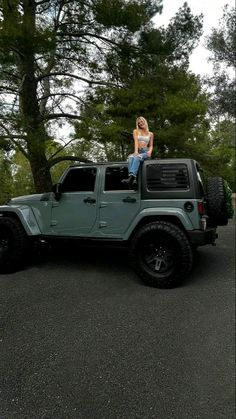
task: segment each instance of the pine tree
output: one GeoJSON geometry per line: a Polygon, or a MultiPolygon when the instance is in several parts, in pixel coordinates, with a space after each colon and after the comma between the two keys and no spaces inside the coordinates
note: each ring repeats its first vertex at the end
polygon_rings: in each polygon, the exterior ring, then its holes
{"type": "Polygon", "coordinates": [[[161,0],[134,0],[130,1],[122,0],[80,0],[76,1],[64,0],[0,0],[0,105],[1,109],[0,124],[0,131],[1,141],[9,145],[14,150],[20,151],[29,161],[34,181],[36,192],[51,190],[51,179],[50,168],[58,161],[58,157],[48,155],[47,150],[52,139],[56,121],[80,119],[80,115],[76,113],[74,103],[80,103],[82,99],[78,90],[84,90],[85,86],[103,85],[108,83],[104,67],[104,59],[110,50],[120,50],[125,39],[131,44],[135,41],[138,31],[150,24],[150,20],[156,13],[161,11],[161,0]]]}

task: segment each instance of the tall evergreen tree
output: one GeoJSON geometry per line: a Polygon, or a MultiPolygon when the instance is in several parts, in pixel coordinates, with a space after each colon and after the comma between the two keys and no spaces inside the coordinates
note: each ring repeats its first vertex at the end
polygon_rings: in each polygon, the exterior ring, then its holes
{"type": "Polygon", "coordinates": [[[235,70],[236,32],[236,12],[235,7],[231,9],[225,5],[222,17],[217,28],[213,28],[210,35],[207,39],[207,46],[210,52],[210,59],[213,63],[214,73],[213,77],[209,78],[207,82],[211,92],[211,97],[209,111],[212,118],[212,127],[210,135],[210,140],[208,157],[206,168],[209,173],[214,175],[219,174],[226,179],[235,191],[235,178],[234,174],[235,156],[235,135],[236,97],[235,70]]]}
{"type": "MultiPolygon", "coordinates": [[[[77,136],[85,138],[87,142],[91,141],[95,147],[98,142],[102,147],[105,158],[113,158],[122,159],[133,149],[132,137],[123,137],[119,134],[124,130],[131,132],[134,127],[135,119],[138,115],[144,115],[150,123],[150,127],[155,134],[154,156],[185,156],[194,157],[204,150],[206,131],[209,126],[205,116],[207,111],[208,102],[206,94],[202,92],[200,80],[188,71],[189,56],[196,45],[202,32],[201,16],[194,17],[186,3],[172,20],[167,28],[150,28],[139,36],[137,48],[130,48],[123,43],[122,55],[113,50],[106,56],[106,65],[109,80],[118,87],[98,87],[94,89],[94,93],[88,92],[86,101],[81,107],[81,113],[85,120],[76,124],[77,136]]],[[[84,157],[87,149],[83,149],[84,157]]]]}
{"type": "Polygon", "coordinates": [[[210,35],[207,39],[207,47],[211,53],[210,59],[214,65],[214,77],[208,80],[208,83],[214,92],[213,97],[211,111],[213,115],[219,117],[219,115],[223,116],[236,117],[236,99],[235,70],[236,63],[235,59],[236,43],[236,8],[229,9],[229,7],[225,6],[222,17],[217,28],[213,28],[210,35]]]}
{"type": "Polygon", "coordinates": [[[161,0],[99,0],[95,2],[91,0],[37,0],[0,0],[0,75],[1,79],[0,88],[0,131],[1,141],[10,144],[12,148],[20,151],[29,161],[36,191],[51,190],[51,179],[50,168],[59,160],[47,154],[47,145],[51,142],[52,122],[61,119],[81,119],[74,109],[73,103],[80,103],[82,99],[77,90],[83,90],[85,85],[103,85],[109,83],[104,68],[104,59],[110,50],[121,50],[125,41],[130,44],[134,43],[138,32],[143,30],[150,25],[150,20],[157,12],[161,12],[161,0]],[[76,86],[73,81],[78,81],[76,86]]]}

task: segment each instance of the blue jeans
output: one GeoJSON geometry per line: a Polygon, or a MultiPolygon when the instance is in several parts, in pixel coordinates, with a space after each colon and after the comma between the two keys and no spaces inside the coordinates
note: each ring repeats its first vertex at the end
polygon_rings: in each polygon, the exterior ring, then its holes
{"type": "Polygon", "coordinates": [[[145,160],[150,158],[147,154],[148,148],[142,148],[138,150],[139,154],[135,156],[136,155],[130,155],[128,158],[128,169],[129,175],[132,175],[137,176],[138,171],[140,166],[140,163],[145,160]]]}

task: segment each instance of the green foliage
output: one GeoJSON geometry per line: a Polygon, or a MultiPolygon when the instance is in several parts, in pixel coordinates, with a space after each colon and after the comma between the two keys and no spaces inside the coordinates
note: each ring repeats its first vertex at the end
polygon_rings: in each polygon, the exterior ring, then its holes
{"type": "Polygon", "coordinates": [[[211,135],[209,145],[209,150],[206,157],[208,157],[207,170],[210,175],[221,175],[229,184],[231,188],[235,191],[235,176],[234,172],[235,164],[235,112],[236,108],[235,93],[235,80],[234,76],[235,70],[236,29],[236,12],[235,8],[229,9],[229,7],[225,6],[222,17],[217,28],[213,28],[211,34],[207,39],[207,46],[212,55],[209,59],[214,63],[215,75],[207,82],[212,92],[210,103],[209,112],[215,122],[214,127],[211,131],[211,135]],[[231,77],[229,70],[233,71],[233,77],[231,77]]]}
{"type": "Polygon", "coordinates": [[[189,7],[186,1],[179,10],[174,18],[170,22],[167,28],[165,36],[165,41],[169,48],[174,59],[179,60],[183,59],[188,61],[189,55],[197,45],[199,38],[202,33],[202,23],[203,15],[197,16],[193,16],[189,7]]]}
{"type": "Polygon", "coordinates": [[[53,184],[57,183],[64,172],[68,166],[69,165],[68,161],[63,161],[52,167],[51,172],[53,184]]]}
{"type": "Polygon", "coordinates": [[[80,119],[75,106],[82,101],[85,82],[91,90],[93,85],[105,85],[109,80],[107,73],[106,56],[113,50],[122,55],[136,45],[139,30],[143,30],[152,25],[150,20],[156,13],[161,11],[162,0],[101,0],[94,2],[94,0],[44,1],[35,2],[19,0],[1,0],[0,5],[0,102],[1,107],[0,126],[1,145],[4,150],[9,143],[13,151],[18,150],[28,159],[33,176],[36,191],[49,190],[51,185],[51,177],[48,168],[52,162],[48,160],[47,150],[50,133],[56,126],[50,121],[57,121],[59,127],[61,118],[80,119]],[[80,83],[81,92],[79,94],[75,80],[80,83]]]}
{"type": "Polygon", "coordinates": [[[8,157],[5,153],[0,150],[0,180],[1,178],[0,187],[0,204],[3,204],[10,198],[12,189],[12,179],[10,167],[10,163],[8,157]]]}
{"type": "MultiPolygon", "coordinates": [[[[203,145],[206,141],[207,130],[209,125],[206,119],[207,105],[207,96],[202,92],[199,79],[182,68],[158,65],[154,60],[153,66],[148,75],[142,75],[142,70],[140,62],[140,76],[127,83],[126,88],[114,89],[97,88],[94,95],[89,94],[85,105],[81,108],[82,116],[87,121],[76,125],[76,135],[88,141],[95,140],[105,149],[105,154],[108,158],[107,150],[113,144],[116,148],[117,159],[123,159],[132,151],[133,145],[132,137],[124,139],[120,134],[124,130],[131,133],[135,126],[135,120],[138,115],[143,115],[148,119],[150,128],[154,133],[155,137],[154,144],[154,156],[163,157],[194,157],[205,152],[203,145]]],[[[112,155],[114,155],[114,148],[112,148],[112,155]]]]}
{"type": "MultiPolygon", "coordinates": [[[[51,181],[48,168],[55,159],[70,154],[81,159],[104,160],[124,160],[133,149],[133,136],[121,136],[122,130],[132,134],[136,117],[141,114],[148,119],[150,128],[155,134],[154,157],[192,157],[200,160],[208,172],[220,171],[233,188],[232,167],[233,163],[232,152],[226,150],[228,134],[222,134],[219,143],[215,132],[208,134],[210,124],[206,116],[209,104],[208,95],[203,91],[200,79],[187,71],[189,56],[202,34],[202,16],[193,16],[186,2],[166,28],[154,28],[150,18],[162,11],[162,0],[94,0],[30,2],[13,0],[0,1],[0,104],[1,108],[0,133],[0,149],[12,157],[3,170],[9,170],[12,176],[12,182],[3,186],[16,195],[33,191],[33,180],[38,192],[50,188],[51,181]],[[63,125],[64,118],[78,121],[75,125],[76,130],[75,141],[63,147],[52,140],[55,130],[63,125]]],[[[231,86],[226,78],[218,84],[218,90],[224,86],[222,94],[217,94],[228,113],[234,98],[229,95],[231,86]]],[[[68,162],[63,162],[51,169],[53,183],[57,181],[68,162]]],[[[233,31],[229,29],[225,46],[231,45],[233,31]]],[[[210,47],[222,46],[222,33],[210,47]]],[[[231,28],[233,23],[226,12],[227,28],[231,28]]],[[[222,59],[226,60],[227,47],[223,47],[222,59]]]]}
{"type": "Polygon", "coordinates": [[[235,182],[235,123],[229,120],[225,120],[216,125],[212,130],[211,128],[210,134],[207,140],[205,152],[202,156],[201,160],[201,164],[205,172],[205,177],[212,176],[220,176],[226,180],[229,184],[231,188],[234,192],[236,187],[235,182]]]}
{"type": "MultiPolygon", "coordinates": [[[[184,4],[166,30],[162,28],[157,29],[151,28],[141,32],[137,50],[131,49],[125,44],[126,48],[108,54],[106,60],[107,67],[111,80],[119,84],[120,88],[100,88],[94,89],[94,94],[87,95],[86,104],[80,108],[83,116],[88,119],[87,126],[93,124],[93,136],[96,131],[96,140],[103,145],[113,136],[113,142],[117,149],[117,155],[122,159],[126,152],[130,152],[133,146],[132,140],[122,139],[119,134],[123,129],[132,132],[137,115],[144,115],[148,119],[151,129],[155,132],[154,154],[162,157],[193,154],[197,137],[199,141],[203,141],[203,137],[207,127],[205,116],[207,109],[207,97],[201,90],[200,82],[195,76],[188,73],[186,67],[189,55],[200,36],[202,27],[201,17],[193,17],[186,3],[184,4]],[[95,112],[101,104],[103,104],[103,112],[95,112]]],[[[81,133],[81,124],[77,124],[77,134],[88,138],[92,133],[81,133]]]]}
{"type": "Polygon", "coordinates": [[[150,19],[158,12],[160,12],[162,8],[161,4],[163,0],[159,0],[155,2],[150,1],[146,2],[129,1],[125,2],[122,0],[98,0],[94,6],[95,17],[98,22],[108,28],[120,27],[122,28],[126,27],[132,32],[138,31],[141,26],[149,23],[150,19]]]}
{"type": "Polygon", "coordinates": [[[12,184],[12,190],[11,192],[12,196],[28,195],[29,194],[34,193],[34,188],[32,175],[29,164],[28,160],[21,154],[23,153],[16,152],[14,156],[11,158],[11,162],[12,184]]]}
{"type": "Polygon", "coordinates": [[[228,6],[225,6],[223,16],[220,21],[218,28],[213,28],[211,34],[207,39],[207,46],[212,55],[209,59],[214,63],[215,71],[215,76],[208,81],[209,86],[214,89],[214,92],[212,100],[211,112],[213,116],[228,115],[234,118],[236,110],[235,79],[235,61],[236,39],[236,8],[229,9],[228,6]],[[234,76],[230,76],[228,70],[232,71],[234,76]]]}
{"type": "Polygon", "coordinates": [[[229,9],[227,4],[224,9],[222,17],[217,28],[213,28],[211,34],[207,40],[207,46],[209,50],[213,53],[212,61],[217,64],[222,63],[229,67],[235,67],[235,61],[236,39],[236,8],[229,9]]]}
{"type": "Polygon", "coordinates": [[[224,192],[226,203],[227,214],[229,218],[233,218],[234,212],[234,210],[232,200],[232,191],[230,187],[229,186],[228,182],[224,180],[224,192]]]}

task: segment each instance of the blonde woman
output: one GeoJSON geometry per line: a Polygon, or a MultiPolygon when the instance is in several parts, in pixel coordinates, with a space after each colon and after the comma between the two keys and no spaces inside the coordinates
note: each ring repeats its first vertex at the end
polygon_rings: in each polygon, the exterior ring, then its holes
{"type": "Polygon", "coordinates": [[[154,137],[153,133],[149,131],[147,120],[141,116],[136,119],[136,129],[133,130],[134,146],[134,153],[128,157],[128,166],[129,178],[122,180],[122,183],[129,186],[130,188],[137,189],[137,176],[140,164],[143,161],[150,158],[153,150],[153,143],[154,137]]]}

